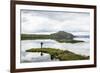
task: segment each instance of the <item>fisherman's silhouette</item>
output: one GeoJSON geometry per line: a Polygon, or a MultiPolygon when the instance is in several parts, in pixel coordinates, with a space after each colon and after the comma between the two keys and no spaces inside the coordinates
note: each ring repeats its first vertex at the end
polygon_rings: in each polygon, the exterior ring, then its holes
{"type": "MultiPolygon", "coordinates": [[[[44,42],[39,43],[41,44],[41,48],[42,50],[43,43],[44,42]]],[[[41,50],[41,56],[43,56],[43,52],[41,50]]]]}
{"type": "Polygon", "coordinates": [[[43,45],[43,42],[41,42],[41,49],[43,45]]]}

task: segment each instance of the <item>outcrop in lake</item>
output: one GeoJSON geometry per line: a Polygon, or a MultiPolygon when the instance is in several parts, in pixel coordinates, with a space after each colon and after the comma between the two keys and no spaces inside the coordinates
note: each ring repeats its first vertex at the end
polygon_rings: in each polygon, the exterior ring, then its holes
{"type": "Polygon", "coordinates": [[[59,31],[59,32],[51,34],[50,36],[54,39],[61,39],[64,40],[62,39],[71,40],[75,37],[70,33],[62,31],[59,31]]]}
{"type": "Polygon", "coordinates": [[[59,31],[58,32],[48,35],[46,35],[42,34],[44,35],[38,34],[39,35],[35,34],[21,34],[21,40],[29,40],[42,39],[50,39],[55,40],[61,43],[65,42],[66,43],[72,43],[85,42],[81,40],[76,40],[72,39],[74,38],[74,35],[70,33],[63,31],[59,31]]]}
{"type": "Polygon", "coordinates": [[[43,35],[39,34],[21,34],[21,38],[22,40],[31,39],[48,39],[61,40],[72,40],[74,37],[72,34],[64,31],[58,31],[58,32],[50,34],[51,35],[47,35],[41,34],[43,35]]]}

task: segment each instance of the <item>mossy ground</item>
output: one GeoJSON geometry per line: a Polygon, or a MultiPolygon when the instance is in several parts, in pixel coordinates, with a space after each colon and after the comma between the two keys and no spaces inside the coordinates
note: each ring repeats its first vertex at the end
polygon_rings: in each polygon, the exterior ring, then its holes
{"type": "Polygon", "coordinates": [[[55,58],[60,60],[60,61],[73,60],[85,60],[90,58],[88,56],[84,56],[73,53],[67,50],[65,51],[59,49],[51,48],[33,48],[25,51],[28,52],[41,52],[50,54],[52,58],[55,58]]]}

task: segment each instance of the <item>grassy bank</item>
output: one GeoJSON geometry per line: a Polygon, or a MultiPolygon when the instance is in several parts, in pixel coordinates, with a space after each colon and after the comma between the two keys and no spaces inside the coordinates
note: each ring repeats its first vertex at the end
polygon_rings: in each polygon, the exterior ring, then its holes
{"type": "Polygon", "coordinates": [[[29,34],[21,34],[21,40],[29,40],[42,39],[53,39],[49,36],[51,35],[41,35],[29,34]]]}
{"type": "Polygon", "coordinates": [[[52,58],[55,58],[61,60],[59,61],[70,60],[82,60],[89,59],[89,57],[84,56],[76,54],[66,50],[67,51],[59,50],[61,49],[49,48],[41,48],[43,49],[39,48],[33,48],[25,51],[28,52],[41,52],[50,54],[52,58]]]}
{"type": "Polygon", "coordinates": [[[33,35],[21,34],[21,40],[31,40],[44,39],[50,39],[58,41],[56,42],[65,43],[76,43],[83,42],[85,41],[78,40],[68,39],[62,38],[64,39],[58,39],[58,38],[51,35],[33,35]]]}

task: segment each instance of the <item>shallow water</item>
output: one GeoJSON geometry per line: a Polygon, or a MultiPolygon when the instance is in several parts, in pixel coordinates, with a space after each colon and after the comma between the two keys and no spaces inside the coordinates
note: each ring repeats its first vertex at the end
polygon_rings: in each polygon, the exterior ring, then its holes
{"type": "Polygon", "coordinates": [[[43,46],[45,48],[55,48],[63,50],[68,50],[77,54],[89,56],[90,52],[89,54],[90,51],[89,40],[88,38],[81,38],[77,39],[79,38],[75,38],[73,39],[83,40],[86,42],[74,43],[75,44],[71,43],[60,43],[54,40],[49,39],[43,40],[45,39],[33,40],[22,40],[21,43],[21,62],[39,62],[54,61],[58,61],[60,60],[56,59],[51,60],[50,55],[45,53],[44,52],[42,57],[40,54],[41,53],[38,53],[34,52],[36,53],[26,52],[24,51],[31,48],[40,48],[41,47],[40,43],[43,42],[44,43],[43,46]]]}

